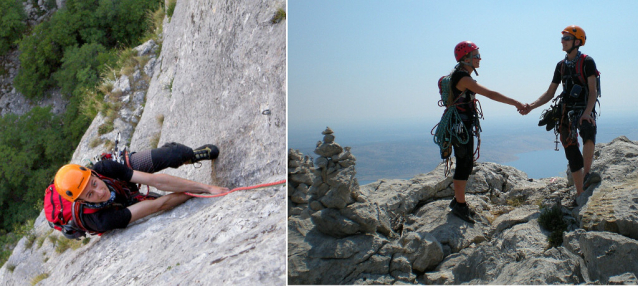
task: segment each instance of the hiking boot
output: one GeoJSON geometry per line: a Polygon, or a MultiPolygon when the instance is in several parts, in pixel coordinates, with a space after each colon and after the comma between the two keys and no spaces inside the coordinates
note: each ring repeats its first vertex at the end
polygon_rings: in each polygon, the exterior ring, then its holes
{"type": "Polygon", "coordinates": [[[590,185],[595,184],[601,182],[601,177],[598,173],[594,172],[590,173],[587,173],[584,177],[584,181],[583,185],[584,189],[587,189],[590,185]]]}
{"type": "Polygon", "coordinates": [[[194,154],[194,155],[191,160],[190,160],[184,163],[189,164],[190,164],[198,162],[204,160],[213,160],[217,158],[219,154],[219,150],[216,146],[211,144],[207,144],[193,150],[194,154]]]}
{"type": "Polygon", "coordinates": [[[471,215],[471,211],[467,205],[468,204],[464,204],[456,203],[452,209],[452,213],[463,220],[469,223],[473,224],[476,222],[469,216],[471,215]]]}
{"type": "Polygon", "coordinates": [[[449,205],[450,210],[452,210],[458,203],[457,204],[456,200],[454,196],[449,205]]]}

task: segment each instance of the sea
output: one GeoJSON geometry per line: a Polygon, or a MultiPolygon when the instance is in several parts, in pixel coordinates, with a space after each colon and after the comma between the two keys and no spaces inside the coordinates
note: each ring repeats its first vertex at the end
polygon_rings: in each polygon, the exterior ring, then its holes
{"type": "MultiPolygon", "coordinates": [[[[430,130],[435,123],[422,124],[412,122],[403,124],[381,124],[349,126],[332,125],[336,141],[339,145],[352,147],[351,151],[357,160],[356,170],[359,183],[363,185],[382,179],[410,179],[416,175],[429,172],[441,163],[438,147],[434,143],[430,130]]],[[[567,161],[561,144],[556,145],[554,133],[534,125],[530,126],[529,122],[521,123],[517,120],[501,120],[483,123],[483,129],[479,162],[493,162],[514,167],[526,173],[529,178],[537,179],[552,177],[564,177],[567,169],[567,161]]],[[[625,136],[634,141],[638,140],[638,126],[631,116],[610,116],[598,119],[597,143],[607,143],[620,136],[625,136]]],[[[296,149],[313,158],[317,156],[313,151],[317,142],[323,138],[322,132],[325,127],[320,128],[316,126],[312,128],[291,128],[288,132],[288,140],[289,148],[296,149]]]]}

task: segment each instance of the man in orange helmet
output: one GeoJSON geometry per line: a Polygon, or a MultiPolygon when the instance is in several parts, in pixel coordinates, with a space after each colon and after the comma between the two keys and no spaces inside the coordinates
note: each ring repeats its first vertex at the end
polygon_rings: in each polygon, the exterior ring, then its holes
{"type": "Polygon", "coordinates": [[[600,175],[596,173],[590,173],[592,164],[597,131],[595,106],[599,93],[598,73],[594,59],[579,52],[579,47],[584,46],[587,38],[584,30],[580,26],[572,25],[563,29],[561,40],[562,48],[567,54],[563,60],[559,61],[555,69],[553,78],[548,90],[532,103],[527,105],[521,114],[525,115],[533,109],[543,105],[553,99],[558,86],[562,82],[563,92],[557,97],[560,116],[558,127],[561,142],[564,147],[569,166],[577,193],[576,197],[580,196],[589,185],[600,182],[600,175]],[[578,130],[583,142],[583,153],[580,152],[578,138],[578,130]]]}
{"type": "MultiPolygon", "coordinates": [[[[75,224],[92,233],[99,233],[118,228],[126,228],[128,224],[151,214],[172,208],[183,203],[192,197],[183,192],[219,194],[229,190],[226,188],[209,185],[165,174],[155,174],[151,173],[170,167],[176,168],[185,163],[193,163],[203,160],[212,160],[217,158],[219,151],[215,145],[205,145],[195,150],[178,143],[169,143],[160,148],[131,154],[128,158],[128,166],[111,160],[103,160],[96,163],[91,169],[75,164],[68,164],[59,169],[54,180],[55,191],[65,200],[81,204],[83,208],[77,215],[75,224]],[[152,199],[146,199],[140,195],[135,184],[144,184],[172,194],[152,199]]],[[[47,201],[45,198],[45,210],[47,201]]]]}

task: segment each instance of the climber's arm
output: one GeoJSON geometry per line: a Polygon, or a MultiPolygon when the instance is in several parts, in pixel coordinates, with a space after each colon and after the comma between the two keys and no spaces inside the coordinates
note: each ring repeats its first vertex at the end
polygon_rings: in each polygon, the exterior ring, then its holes
{"type": "Polygon", "coordinates": [[[198,193],[204,193],[217,194],[227,192],[227,188],[209,185],[165,174],[155,174],[138,171],[134,171],[130,181],[134,183],[149,185],[163,191],[177,193],[185,192],[198,193]]]}
{"type": "Polygon", "coordinates": [[[127,208],[131,213],[131,218],[129,224],[139,219],[157,212],[167,210],[172,208],[183,203],[192,197],[183,193],[173,193],[158,198],[154,200],[145,200],[138,203],[132,205],[127,208]]]}

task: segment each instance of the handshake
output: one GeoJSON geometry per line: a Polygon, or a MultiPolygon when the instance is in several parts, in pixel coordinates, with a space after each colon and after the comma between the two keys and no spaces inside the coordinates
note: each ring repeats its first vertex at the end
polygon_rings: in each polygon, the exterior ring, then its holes
{"type": "Polygon", "coordinates": [[[523,104],[517,101],[513,104],[517,109],[518,112],[522,115],[526,115],[533,109],[530,104],[523,104]]]}

